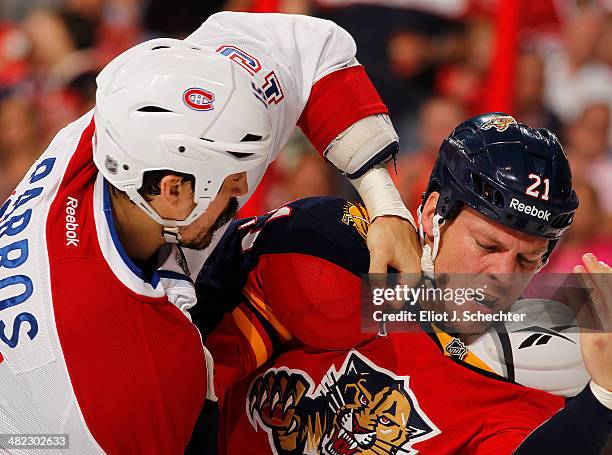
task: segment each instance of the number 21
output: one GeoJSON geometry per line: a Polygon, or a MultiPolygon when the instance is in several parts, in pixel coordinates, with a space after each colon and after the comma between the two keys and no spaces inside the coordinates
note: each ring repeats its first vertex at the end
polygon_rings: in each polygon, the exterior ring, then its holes
{"type": "Polygon", "coordinates": [[[528,178],[534,181],[526,190],[526,194],[535,197],[541,197],[544,201],[549,199],[549,193],[550,183],[548,178],[543,179],[544,186],[544,190],[541,196],[540,195],[540,191],[536,189],[542,182],[541,177],[535,174],[529,174],[528,178]]]}

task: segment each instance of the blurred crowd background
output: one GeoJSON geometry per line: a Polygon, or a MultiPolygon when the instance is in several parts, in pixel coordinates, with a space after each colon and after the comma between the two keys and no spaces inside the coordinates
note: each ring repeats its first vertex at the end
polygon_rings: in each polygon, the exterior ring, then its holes
{"type": "MultiPolygon", "coordinates": [[[[440,143],[458,123],[469,116],[489,110],[493,78],[505,78],[511,82],[501,87],[511,101],[510,113],[530,126],[551,128],[561,139],[569,158],[581,204],[572,227],[551,259],[548,272],[569,272],[585,250],[612,264],[612,1],[546,0],[111,0],[0,0],[0,202],[10,195],[33,161],[42,153],[58,130],[93,107],[95,99],[95,75],[112,57],[141,41],[160,36],[184,37],[197,28],[210,14],[222,10],[298,13],[332,19],[353,34],[358,46],[358,56],[388,106],[402,145],[396,169],[390,168],[406,204],[414,212],[424,189],[440,143]],[[500,33],[504,15],[514,16],[511,33],[500,33]],[[512,64],[493,69],[497,58],[505,56],[506,48],[512,64]]],[[[352,189],[329,164],[321,160],[298,132],[247,206],[242,209],[242,215],[260,214],[293,199],[314,195],[355,196],[352,189]]]]}

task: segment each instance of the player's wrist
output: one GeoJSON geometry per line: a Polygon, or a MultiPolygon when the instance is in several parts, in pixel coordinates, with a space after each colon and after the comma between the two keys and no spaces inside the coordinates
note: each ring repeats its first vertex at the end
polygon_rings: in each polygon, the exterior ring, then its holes
{"type": "Polygon", "coordinates": [[[413,217],[402,201],[401,197],[388,172],[384,165],[374,166],[360,178],[351,180],[351,182],[354,186],[363,200],[368,211],[371,221],[382,216],[395,216],[409,221],[416,230],[416,225],[413,217]]]}

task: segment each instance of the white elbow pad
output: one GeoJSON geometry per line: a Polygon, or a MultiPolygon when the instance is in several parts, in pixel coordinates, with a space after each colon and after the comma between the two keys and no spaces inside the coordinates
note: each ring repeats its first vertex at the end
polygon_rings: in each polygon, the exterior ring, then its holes
{"type": "Polygon", "coordinates": [[[351,180],[362,176],[376,165],[385,162],[396,154],[399,149],[398,137],[388,116],[383,114],[379,114],[366,117],[356,122],[344,131],[331,142],[324,152],[323,156],[351,180]]]}

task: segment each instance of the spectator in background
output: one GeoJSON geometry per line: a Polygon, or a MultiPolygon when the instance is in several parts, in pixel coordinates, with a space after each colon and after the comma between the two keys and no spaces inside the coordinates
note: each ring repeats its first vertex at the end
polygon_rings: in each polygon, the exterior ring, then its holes
{"type": "Polygon", "coordinates": [[[568,20],[563,29],[563,47],[557,52],[549,53],[546,62],[546,100],[551,109],[556,113],[565,124],[574,121],[586,104],[591,103],[596,100],[610,104],[612,100],[612,71],[608,65],[598,59],[597,49],[604,36],[604,30],[611,25],[602,10],[594,6],[590,6],[582,9],[578,9],[576,15],[568,20]]]}
{"type": "Polygon", "coordinates": [[[334,183],[334,173],[331,166],[320,158],[314,151],[302,153],[294,171],[287,176],[287,185],[288,197],[285,202],[313,196],[322,196],[333,195],[337,192],[334,183]]]}
{"type": "Polygon", "coordinates": [[[171,0],[150,0],[145,7],[144,18],[144,24],[146,28],[154,34],[160,36],[176,37],[182,39],[191,33],[200,26],[204,19],[214,13],[226,9],[247,11],[251,2],[242,2],[228,1],[230,8],[223,8],[225,0],[182,0],[178,2],[171,0]]]}
{"type": "Polygon", "coordinates": [[[544,77],[544,63],[540,55],[532,51],[525,51],[520,54],[517,63],[515,84],[514,109],[515,116],[518,121],[529,125],[534,128],[546,128],[554,132],[558,137],[560,134],[560,122],[557,116],[553,113],[545,106],[543,101],[544,77]]]}
{"type": "MultiPolygon", "coordinates": [[[[437,50],[445,48],[439,42],[452,40],[460,27],[458,18],[454,15],[462,9],[461,5],[451,8],[436,8],[434,2],[423,1],[391,2],[368,0],[353,2],[339,0],[323,0],[316,3],[319,7],[315,14],[332,20],[350,32],[356,41],[359,51],[357,58],[363,64],[385,103],[398,130],[401,142],[405,144],[412,142],[414,135],[413,131],[407,131],[406,125],[410,126],[416,119],[421,105],[433,92],[436,70],[441,57],[437,50]]],[[[444,2],[448,5],[462,2],[444,2]]]]}
{"type": "Polygon", "coordinates": [[[398,163],[398,173],[396,177],[396,184],[404,203],[414,215],[421,202],[421,196],[426,188],[431,170],[438,155],[440,145],[443,141],[459,123],[465,119],[466,114],[461,104],[451,98],[435,97],[429,100],[422,106],[419,117],[420,148],[417,152],[401,154],[398,163]]]}
{"type": "MultiPolygon", "coordinates": [[[[59,10],[69,29],[78,49],[94,49],[98,60],[98,65],[100,69],[118,54],[126,50],[141,41],[143,33],[140,24],[141,20],[140,16],[143,3],[139,0],[65,0],[63,7],[59,10]]],[[[168,11],[175,10],[177,6],[175,1],[175,5],[168,5],[168,11]]]]}
{"type": "Polygon", "coordinates": [[[0,203],[7,199],[10,194],[20,181],[26,172],[42,150],[37,138],[37,117],[29,102],[24,97],[13,95],[4,98],[0,103],[0,203]]]}
{"type": "Polygon", "coordinates": [[[76,45],[62,17],[57,11],[49,10],[34,10],[26,19],[22,24],[22,29],[26,33],[29,43],[29,61],[32,74],[37,80],[39,85],[44,83],[44,79],[49,75],[53,68],[69,55],[76,50],[76,45]]]}
{"type": "Polygon", "coordinates": [[[468,115],[476,115],[482,112],[481,104],[484,96],[483,92],[492,57],[493,43],[493,31],[490,20],[479,17],[467,22],[465,32],[461,38],[455,60],[443,66],[436,76],[436,88],[439,93],[454,100],[464,106],[468,115]]]}
{"type": "Polygon", "coordinates": [[[29,46],[27,38],[23,32],[16,26],[12,24],[0,22],[0,98],[8,94],[12,87],[20,83],[26,78],[28,71],[26,56],[29,46]]]}
{"type": "Polygon", "coordinates": [[[29,51],[28,62],[30,70],[29,82],[24,89],[40,119],[39,125],[41,129],[39,133],[43,142],[48,142],[63,126],[77,118],[78,112],[75,99],[55,83],[58,73],[64,72],[65,68],[75,64],[74,56],[77,50],[77,45],[63,17],[59,11],[49,10],[38,10],[31,13],[21,25],[29,41],[29,51]]]}
{"type": "Polygon", "coordinates": [[[599,196],[602,205],[602,209],[608,216],[612,215],[612,165],[612,159],[609,153],[610,107],[608,103],[597,103],[586,106],[575,121],[568,125],[565,146],[572,169],[572,173],[577,177],[591,182],[599,196]]]}
{"type": "Polygon", "coordinates": [[[574,266],[580,263],[584,251],[591,251],[598,259],[608,263],[612,262],[612,241],[610,235],[606,235],[603,221],[605,217],[600,204],[600,199],[594,187],[587,179],[574,179],[574,187],[580,201],[580,206],[576,213],[572,224],[565,234],[559,245],[551,255],[549,263],[544,270],[548,273],[572,273],[574,266]]]}

